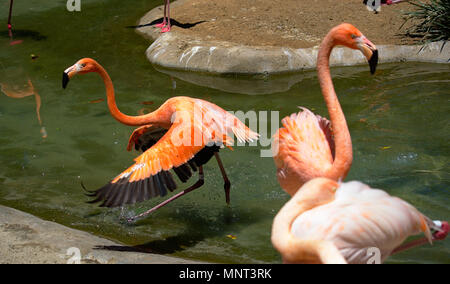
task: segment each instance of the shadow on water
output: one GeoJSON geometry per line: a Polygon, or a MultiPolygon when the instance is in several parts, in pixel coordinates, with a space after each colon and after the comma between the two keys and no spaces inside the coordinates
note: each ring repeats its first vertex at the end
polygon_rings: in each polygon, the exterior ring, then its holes
{"type": "MultiPolygon", "coordinates": [[[[208,22],[204,20],[193,23],[181,23],[176,20],[171,18],[170,21],[172,26],[176,26],[184,29],[188,29],[193,27],[197,25],[205,22],[208,22]]],[[[133,26],[128,26],[125,28],[140,28],[150,26],[152,26],[163,22],[163,18],[160,18],[155,20],[150,23],[141,25],[133,26]]]]}
{"type": "MultiPolygon", "coordinates": [[[[163,239],[149,241],[149,242],[133,246],[97,246],[93,249],[127,252],[134,252],[160,254],[172,254],[189,249],[206,240],[223,236],[227,232],[232,231],[238,235],[239,230],[236,230],[237,223],[240,228],[245,228],[252,224],[260,222],[265,213],[263,210],[254,210],[239,213],[239,217],[236,217],[234,212],[229,208],[224,208],[215,222],[215,226],[219,226],[221,230],[205,230],[211,223],[211,221],[194,211],[190,211],[182,215],[174,214],[170,214],[168,218],[172,217],[184,223],[187,229],[180,233],[163,239]]],[[[138,221],[135,227],[146,226],[150,226],[149,221],[138,221]]]]}
{"type": "MultiPolygon", "coordinates": [[[[47,40],[47,36],[42,34],[37,31],[31,30],[23,30],[19,29],[19,30],[14,29],[13,32],[14,38],[21,39],[30,39],[36,41],[40,41],[47,40]]],[[[0,32],[0,36],[4,38],[10,38],[9,30],[5,30],[0,32]]]]}

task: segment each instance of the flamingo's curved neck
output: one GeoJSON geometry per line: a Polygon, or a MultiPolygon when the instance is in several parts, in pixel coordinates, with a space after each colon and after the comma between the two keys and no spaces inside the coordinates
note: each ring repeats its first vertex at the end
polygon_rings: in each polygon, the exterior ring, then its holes
{"type": "Polygon", "coordinates": [[[123,113],[118,109],[115,98],[115,93],[112,81],[110,77],[106,71],[101,65],[97,64],[97,72],[102,78],[104,82],[106,88],[107,100],[108,107],[112,116],[118,121],[126,125],[133,126],[139,126],[149,124],[158,124],[159,120],[156,113],[158,110],[154,112],[145,115],[139,116],[129,116],[123,113]]]}
{"type": "Polygon", "coordinates": [[[318,76],[322,93],[324,97],[328,110],[334,136],[335,148],[335,156],[332,168],[330,170],[329,177],[337,180],[345,178],[351,166],[353,157],[352,152],[352,144],[349,131],[344,114],[341,107],[334,89],[329,66],[329,60],[331,52],[335,45],[332,32],[330,32],[325,38],[322,43],[319,50],[317,64],[318,76]]]}
{"type": "Polygon", "coordinates": [[[335,245],[329,241],[300,239],[293,235],[292,231],[292,225],[297,218],[305,212],[323,204],[330,203],[335,196],[325,195],[309,196],[311,192],[319,192],[316,190],[331,186],[337,186],[336,182],[326,179],[318,179],[305,185],[286,203],[276,216],[273,223],[272,232],[272,244],[282,253],[284,261],[290,263],[345,263],[345,261],[335,245]]]}
{"type": "Polygon", "coordinates": [[[317,249],[310,243],[301,240],[292,235],[291,229],[292,225],[296,218],[304,212],[308,210],[303,204],[288,202],[280,211],[274,219],[272,230],[272,242],[274,246],[283,256],[283,262],[292,263],[317,263],[319,258],[318,256],[317,249]]]}

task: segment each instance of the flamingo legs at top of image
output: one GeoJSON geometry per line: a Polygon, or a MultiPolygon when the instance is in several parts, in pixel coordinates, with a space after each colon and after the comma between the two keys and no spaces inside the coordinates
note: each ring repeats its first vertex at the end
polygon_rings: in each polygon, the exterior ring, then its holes
{"type": "Polygon", "coordinates": [[[164,13],[163,22],[155,25],[157,27],[161,28],[161,33],[169,32],[171,30],[170,13],[170,0],[165,0],[164,9],[164,13]]]}
{"type": "Polygon", "coordinates": [[[12,22],[12,16],[13,0],[10,0],[10,5],[8,19],[8,24],[7,24],[9,36],[10,38],[10,44],[11,46],[15,45],[20,44],[24,41],[22,40],[14,40],[13,38],[12,25],[11,20],[12,22]]]}

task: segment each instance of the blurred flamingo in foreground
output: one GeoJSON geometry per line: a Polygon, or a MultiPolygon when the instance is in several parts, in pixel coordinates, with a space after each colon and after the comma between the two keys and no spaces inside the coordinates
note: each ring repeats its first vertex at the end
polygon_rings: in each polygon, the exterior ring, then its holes
{"type": "MultiPolygon", "coordinates": [[[[447,236],[449,229],[448,222],[432,221],[406,202],[398,198],[391,196],[382,190],[374,189],[358,181],[354,181],[340,184],[327,178],[317,178],[308,182],[287,202],[274,219],[272,230],[272,242],[275,248],[280,252],[285,263],[340,263],[365,264],[370,263],[376,254],[374,248],[379,250],[379,262],[384,262],[391,254],[410,248],[411,245],[400,246],[408,237],[423,232],[430,243],[434,240],[441,240],[447,236]],[[430,230],[436,230],[433,235],[430,230]]],[[[419,245],[424,242],[418,241],[411,246],[419,245]]]]}
{"type": "Polygon", "coordinates": [[[165,0],[164,9],[164,13],[163,22],[155,25],[157,27],[161,28],[161,32],[163,33],[168,32],[171,30],[170,15],[170,0],[165,0]]]}
{"type": "Polygon", "coordinates": [[[41,127],[40,133],[41,131],[42,138],[47,138],[47,133],[45,128],[42,124],[41,115],[40,117],[41,98],[40,96],[34,87],[30,79],[28,79],[27,86],[26,90],[21,90],[19,91],[6,84],[2,83],[0,83],[0,88],[3,93],[7,96],[9,97],[18,99],[23,98],[34,95],[35,96],[36,106],[36,113],[39,124],[41,127]]]}
{"type": "Polygon", "coordinates": [[[288,194],[293,195],[305,182],[316,177],[327,177],[337,181],[346,177],[352,163],[352,143],[346,120],[333,86],[329,66],[329,58],[333,48],[337,45],[342,45],[354,49],[359,49],[369,61],[371,74],[375,72],[378,59],[378,52],[375,46],[356,28],[349,24],[342,24],[335,27],[327,34],[320,47],[317,62],[318,77],[323,95],[329,112],[331,123],[326,119],[314,114],[304,107],[301,112],[282,119],[283,128],[280,128],[274,136],[273,150],[274,158],[277,169],[277,177],[281,186],[288,194]]]}
{"type": "Polygon", "coordinates": [[[199,180],[192,186],[144,213],[129,219],[129,221],[146,215],[187,193],[202,186],[204,182],[203,165],[215,156],[224,180],[225,185],[226,203],[230,202],[230,183],[218,154],[219,150],[222,146],[230,147],[234,140],[227,134],[234,134],[240,142],[245,142],[257,140],[259,135],[248,128],[237,118],[216,105],[203,100],[186,97],[175,97],[168,100],[155,111],[141,116],[129,116],[120,112],[116,105],[113,84],[105,69],[93,59],[85,58],[63,72],[63,87],[65,88],[70,78],[77,74],[96,72],[102,77],[106,88],[108,106],[112,116],[121,123],[132,126],[141,126],[132,133],[127,148],[130,152],[134,144],[135,150],[142,150],[144,153],[135,159],[135,163],[105,186],[89,194],[96,198],[90,203],[103,202],[100,206],[113,207],[136,203],[158,196],[165,196],[168,190],[173,191],[177,186],[170,172],[171,168],[182,182],[187,182],[192,175],[192,171],[199,171],[199,180]]]}

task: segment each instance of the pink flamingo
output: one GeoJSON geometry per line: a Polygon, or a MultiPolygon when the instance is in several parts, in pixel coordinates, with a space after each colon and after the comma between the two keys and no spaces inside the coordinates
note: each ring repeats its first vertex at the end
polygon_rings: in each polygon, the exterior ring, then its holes
{"type": "Polygon", "coordinates": [[[273,150],[275,163],[277,168],[277,177],[281,186],[288,194],[292,195],[306,182],[316,177],[327,177],[337,181],[346,177],[352,163],[352,143],[346,120],[333,86],[329,66],[329,59],[332,49],[337,45],[342,45],[354,49],[360,50],[368,60],[371,73],[375,72],[378,59],[378,52],[374,44],[369,41],[359,30],[350,24],[342,24],[335,27],[327,34],[320,47],[317,62],[318,77],[323,95],[329,112],[331,123],[326,119],[314,114],[304,107],[301,112],[282,119],[283,126],[274,136],[273,150]]]}
{"type": "Polygon", "coordinates": [[[168,32],[171,30],[170,15],[170,0],[165,0],[164,9],[164,13],[163,22],[155,25],[157,27],[161,28],[161,32],[163,33],[168,32]],[[167,17],[167,22],[166,20],[167,17]]]}
{"type": "Polygon", "coordinates": [[[180,181],[187,182],[192,176],[193,171],[199,173],[199,179],[195,184],[147,211],[129,219],[129,221],[145,216],[180,197],[204,185],[204,176],[203,167],[214,155],[216,159],[224,181],[226,203],[230,204],[230,189],[231,185],[226,173],[218,152],[222,146],[230,147],[233,140],[229,135],[234,134],[240,142],[257,141],[259,134],[251,130],[235,116],[216,105],[204,100],[187,97],[174,97],[169,99],[157,109],[150,113],[139,116],[131,116],[124,114],[118,109],[115,99],[115,93],[112,81],[105,69],[97,62],[90,58],[83,58],[63,72],[63,89],[68,85],[69,79],[78,74],[98,73],[102,78],[106,88],[107,104],[112,116],[121,123],[131,126],[140,126],[131,135],[127,149],[131,151],[133,147],[144,152],[140,156],[134,159],[134,163],[105,186],[87,195],[96,198],[89,203],[102,202],[100,206],[113,207],[140,202],[159,196],[164,196],[178,187],[172,174],[171,169],[177,175],[180,181]]]}
{"type": "Polygon", "coordinates": [[[407,237],[424,232],[427,241],[431,244],[433,240],[442,240],[447,236],[449,229],[448,222],[432,221],[406,202],[398,198],[394,197],[379,189],[373,189],[363,183],[356,181],[340,184],[333,180],[325,178],[316,178],[304,184],[284,206],[274,219],[272,230],[272,242],[275,248],[280,252],[285,263],[339,263],[366,264],[371,262],[378,249],[379,263],[383,262],[392,254],[424,243],[423,240],[415,241],[410,244],[400,246],[407,237]],[[435,229],[435,233],[430,232],[435,229]]]}

